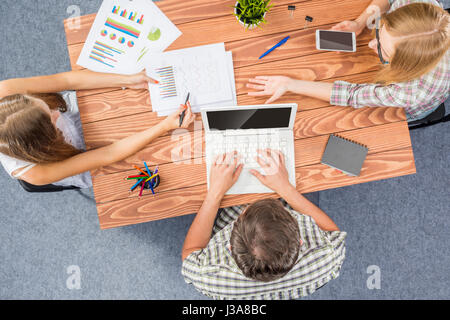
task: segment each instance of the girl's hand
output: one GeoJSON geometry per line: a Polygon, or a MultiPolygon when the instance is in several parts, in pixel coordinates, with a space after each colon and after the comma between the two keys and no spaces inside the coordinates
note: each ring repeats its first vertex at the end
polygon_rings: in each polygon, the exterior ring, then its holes
{"type": "Polygon", "coordinates": [[[188,128],[195,118],[195,116],[192,111],[190,106],[188,106],[180,105],[180,108],[175,112],[162,121],[162,124],[166,130],[166,131],[170,131],[179,128],[188,128]],[[186,110],[185,115],[181,126],[179,126],[179,122],[180,116],[184,110],[185,112],[186,110]]]}
{"type": "Polygon", "coordinates": [[[272,190],[280,195],[282,195],[283,190],[286,190],[291,185],[289,181],[289,176],[286,167],[284,155],[280,152],[276,150],[266,149],[268,150],[258,150],[258,154],[260,155],[257,159],[258,162],[265,174],[264,175],[253,169],[249,171],[263,184],[272,190]]]}
{"type": "Polygon", "coordinates": [[[363,31],[365,26],[356,21],[343,21],[336,25],[331,28],[331,30],[336,31],[342,31],[351,32],[355,32],[356,37],[357,36],[363,31]]]}
{"type": "Polygon", "coordinates": [[[218,199],[222,199],[226,192],[235,184],[239,177],[241,173],[243,168],[243,164],[239,164],[240,158],[235,151],[231,153],[220,155],[215,159],[211,167],[210,172],[210,181],[208,193],[212,195],[218,199]]]}
{"type": "Polygon", "coordinates": [[[127,75],[126,77],[125,84],[125,88],[136,89],[147,89],[148,91],[148,83],[159,84],[159,82],[152,78],[148,76],[147,75],[145,70],[141,72],[133,75],[127,75]]]}
{"type": "Polygon", "coordinates": [[[260,91],[255,92],[249,92],[248,95],[253,96],[262,96],[271,95],[271,97],[264,103],[268,104],[273,102],[279,98],[285,93],[289,90],[290,86],[293,81],[291,78],[283,76],[258,76],[253,79],[249,79],[250,84],[249,82],[246,87],[258,90],[260,91]]]}

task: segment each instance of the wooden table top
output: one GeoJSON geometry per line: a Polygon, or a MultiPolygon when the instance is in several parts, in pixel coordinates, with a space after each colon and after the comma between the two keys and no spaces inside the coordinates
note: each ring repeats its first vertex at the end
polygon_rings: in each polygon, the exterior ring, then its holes
{"type": "MultiPolygon", "coordinates": [[[[355,19],[372,0],[323,0],[309,1],[273,0],[274,7],[267,15],[268,24],[259,29],[247,31],[236,21],[231,8],[236,0],[165,0],[156,4],[183,33],[171,46],[169,50],[221,42],[225,42],[226,49],[233,52],[238,105],[263,104],[266,98],[249,97],[245,85],[249,78],[259,75],[284,75],[299,79],[328,81],[344,80],[359,83],[371,82],[380,66],[378,56],[367,47],[372,35],[366,30],[357,40],[357,53],[338,53],[315,50],[315,29],[326,29],[341,21],[355,19]],[[287,43],[258,62],[258,56],[288,34],[292,37],[287,43]],[[297,8],[292,19],[286,7],[295,3],[297,8]],[[306,15],[312,16],[314,20],[304,29],[306,15]]],[[[299,95],[287,94],[276,102],[285,103],[294,102],[299,105],[294,131],[295,141],[296,182],[298,191],[305,193],[416,173],[412,148],[404,110],[400,108],[357,108],[332,106],[327,102],[299,95]],[[351,177],[320,163],[328,137],[333,133],[369,146],[369,152],[359,177],[351,177]]],[[[100,224],[103,229],[196,213],[201,205],[207,190],[203,132],[202,128],[192,126],[187,133],[174,136],[168,135],[160,137],[141,151],[123,161],[91,171],[100,224]],[[161,183],[155,196],[148,192],[139,200],[137,191],[129,195],[130,183],[123,180],[125,176],[136,173],[132,165],[143,166],[143,160],[151,166],[160,165],[161,183]],[[177,162],[171,162],[172,150],[192,150],[189,155],[177,162]]],[[[154,125],[162,119],[152,112],[148,90],[122,90],[118,87],[100,90],[84,90],[77,93],[87,150],[104,146],[154,125]]],[[[65,25],[70,60],[73,71],[82,69],[76,62],[96,15],[81,16],[81,29],[71,30],[67,19],[65,25]]],[[[249,195],[228,195],[223,200],[221,207],[252,202],[275,194],[253,194],[249,195]]]]}

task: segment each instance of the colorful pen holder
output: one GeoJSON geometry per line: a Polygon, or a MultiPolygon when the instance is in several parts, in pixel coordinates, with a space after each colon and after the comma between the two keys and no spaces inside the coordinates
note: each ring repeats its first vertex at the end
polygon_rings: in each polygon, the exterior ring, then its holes
{"type": "Polygon", "coordinates": [[[152,192],[152,194],[155,194],[155,190],[159,185],[161,180],[160,179],[158,167],[156,167],[154,171],[150,170],[146,162],[144,160],[145,169],[141,169],[134,164],[135,169],[139,170],[136,175],[129,176],[124,178],[124,180],[133,180],[134,185],[130,189],[130,193],[137,189],[139,190],[139,198],[141,198],[144,189],[150,189],[152,192]]]}
{"type": "MultiPolygon", "coordinates": [[[[160,184],[160,177],[159,175],[157,176],[151,180],[145,183],[144,188],[145,189],[151,189],[150,186],[151,184],[150,184],[153,180],[153,185],[152,185],[153,189],[157,188],[160,184]]],[[[150,170],[150,175],[152,175],[154,174],[153,171],[150,170]]]]}

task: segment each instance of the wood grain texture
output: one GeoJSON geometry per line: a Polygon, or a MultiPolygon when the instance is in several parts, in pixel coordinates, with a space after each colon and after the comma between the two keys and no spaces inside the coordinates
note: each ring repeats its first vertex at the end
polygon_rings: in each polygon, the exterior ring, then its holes
{"type": "MultiPolygon", "coordinates": [[[[289,1],[275,1],[275,6],[267,18],[269,22],[263,29],[251,30],[251,32],[242,28],[233,15],[222,13],[227,11],[230,5],[229,1],[214,1],[209,5],[216,5],[218,10],[222,12],[219,17],[198,21],[194,18],[191,22],[178,25],[183,34],[180,38],[171,45],[168,50],[190,47],[197,45],[225,42],[227,46],[231,42],[246,39],[246,43],[257,42],[261,36],[264,47],[270,45],[270,41],[263,39],[275,35],[281,36],[287,32],[296,32],[295,36],[299,33],[308,38],[307,42],[290,41],[288,54],[301,53],[306,46],[309,51],[314,50],[314,28],[321,26],[328,28],[337,21],[356,18],[365,4],[371,2],[367,0],[340,0],[333,2],[331,10],[324,11],[323,6],[331,6],[327,0],[314,1],[299,1],[290,3],[289,1]],[[290,15],[286,7],[287,3],[297,5],[296,18],[290,20],[290,15]],[[304,18],[307,14],[316,18],[309,24],[307,30],[303,30],[304,18]],[[295,46],[301,44],[301,49],[295,50],[295,46]],[[347,15],[343,16],[339,10],[345,11],[347,15]],[[202,33],[202,37],[197,36],[202,33]]],[[[81,17],[81,26],[79,30],[70,30],[67,26],[69,21],[65,22],[70,62],[73,70],[81,69],[76,63],[93,21],[92,15],[81,17]]],[[[194,16],[203,16],[203,10],[208,1],[188,1],[193,3],[192,11],[199,10],[194,16]]],[[[172,18],[171,12],[162,7],[163,11],[177,24],[176,18],[180,16],[182,6],[174,4],[172,0],[171,5],[166,8],[178,8],[172,18]]],[[[78,92],[78,97],[111,91],[113,89],[98,89],[94,90],[84,90],[78,92]]],[[[358,41],[366,42],[369,36],[367,31],[358,41]]],[[[275,59],[280,53],[275,51],[271,57],[265,57],[269,61],[275,59]]],[[[257,46],[255,45],[250,53],[256,55],[257,46]]],[[[234,52],[235,47],[230,47],[234,52]]],[[[287,52],[284,47],[282,52],[287,52]]],[[[244,60],[249,58],[243,56],[244,60]]],[[[185,6],[187,1],[183,1],[185,6]]],[[[231,4],[236,3],[232,0],[231,4]]],[[[160,2],[158,6],[164,3],[160,2]]]]}
{"type": "MultiPolygon", "coordinates": [[[[184,215],[197,212],[203,202],[207,186],[203,184],[180,190],[173,190],[165,192],[161,192],[156,195],[146,195],[139,200],[133,199],[126,199],[97,204],[100,227],[104,229],[162,219],[184,215]]],[[[305,193],[323,190],[333,187],[339,187],[400,176],[416,173],[412,147],[368,155],[363,168],[359,177],[351,177],[324,165],[319,164],[297,168],[297,188],[300,192],[305,193]]],[[[277,194],[250,194],[246,195],[226,195],[221,204],[221,207],[249,203],[269,197],[276,198],[277,194]]]]}
{"type": "MultiPolygon", "coordinates": [[[[332,133],[349,131],[366,127],[370,127],[382,124],[400,122],[404,123],[404,111],[399,108],[369,108],[355,109],[348,107],[329,107],[297,113],[296,122],[294,129],[295,139],[303,139],[316,136],[327,135],[332,133]],[[314,125],[308,123],[310,120],[314,125]]],[[[204,143],[203,134],[200,121],[194,131],[184,131],[180,134],[159,137],[144,149],[132,156],[122,161],[91,171],[93,177],[127,170],[134,165],[141,165],[143,160],[152,165],[159,165],[177,161],[188,161],[203,157],[204,143]]],[[[102,147],[129,135],[131,130],[139,131],[144,129],[138,126],[138,121],[144,120],[141,118],[127,121],[121,124],[121,119],[119,118],[109,122],[111,127],[100,126],[95,129],[91,128],[91,124],[86,125],[85,131],[86,141],[90,143],[89,147],[102,147]]],[[[408,133],[405,138],[409,139],[408,133]]]]}
{"type": "MultiPolygon", "coordinates": [[[[355,19],[372,0],[337,0],[331,3],[327,0],[305,1],[274,0],[275,7],[267,16],[268,23],[263,29],[244,31],[231,14],[231,7],[236,0],[166,0],[157,4],[169,18],[179,27],[183,34],[168,50],[221,42],[225,42],[226,48],[233,52],[238,105],[262,104],[268,97],[248,97],[247,80],[257,75],[286,75],[298,79],[328,81],[343,80],[355,83],[371,83],[380,67],[377,55],[366,46],[372,35],[366,30],[358,39],[358,53],[319,52],[315,48],[315,29],[326,29],[343,20],[355,19]],[[258,60],[259,55],[287,34],[292,37],[287,43],[262,60],[258,60]],[[287,4],[296,4],[295,19],[290,19],[287,4]],[[303,31],[305,15],[314,16],[314,21],[303,31]]],[[[305,193],[415,173],[415,165],[404,111],[400,108],[354,108],[330,106],[328,102],[287,93],[277,103],[294,102],[300,104],[294,127],[297,190],[305,193]],[[330,133],[335,133],[368,146],[370,150],[359,177],[350,177],[336,170],[321,164],[320,160],[330,133]]],[[[198,114],[196,123],[190,127],[158,138],[141,151],[125,160],[92,171],[93,180],[100,224],[102,229],[166,218],[197,212],[206,194],[206,170],[204,160],[204,140],[201,122],[198,114]],[[144,160],[151,166],[160,165],[161,181],[156,197],[147,192],[138,200],[137,193],[129,194],[130,182],[122,180],[126,175],[135,173],[133,165],[141,166],[144,160]]],[[[77,93],[86,144],[89,149],[102,147],[154,125],[161,120],[152,112],[148,90],[121,90],[117,88],[108,89],[86,90],[77,93]]],[[[81,30],[70,30],[69,21],[65,21],[66,32],[71,63],[74,70],[80,67],[75,64],[94,19],[95,15],[81,17],[81,30]]],[[[269,197],[276,197],[275,194],[226,195],[220,206],[242,204],[269,197]]]]}
{"type": "Polygon", "coordinates": [[[179,25],[179,29],[183,32],[183,37],[178,38],[169,48],[169,50],[192,46],[192,39],[195,39],[196,45],[201,45],[219,42],[229,42],[244,39],[250,39],[259,37],[264,35],[284,33],[298,30],[303,27],[306,14],[315,18],[309,25],[310,28],[335,23],[336,21],[351,20],[357,18],[361,13],[361,7],[370,3],[370,0],[336,0],[330,3],[328,0],[314,0],[316,1],[297,2],[293,1],[291,4],[297,5],[296,16],[299,18],[293,19],[289,19],[289,13],[286,6],[276,6],[267,13],[266,20],[269,22],[261,28],[254,29],[250,32],[246,30],[238,23],[233,15],[228,15],[179,25]]]}
{"type": "MultiPolygon", "coordinates": [[[[308,53],[303,53],[305,46],[303,42],[295,41],[292,45],[288,40],[289,45],[289,49],[285,50],[284,46],[265,57],[263,61],[258,60],[257,56],[261,54],[261,49],[257,49],[259,40],[265,43],[275,43],[276,39],[270,41],[262,38],[240,41],[249,45],[247,46],[239,46],[234,49],[234,43],[226,44],[233,53],[233,61],[235,70],[243,68],[244,75],[247,70],[252,70],[252,68],[246,69],[244,68],[251,66],[258,68],[261,64],[265,64],[269,62],[275,62],[265,67],[269,70],[269,75],[273,74],[270,70],[270,68],[279,66],[276,62],[284,62],[285,59],[298,58],[292,63],[299,63],[304,69],[306,61],[314,54],[325,54],[325,52],[310,49],[308,53]],[[248,46],[254,47],[252,50],[248,46]],[[303,43],[303,46],[299,45],[303,43]]],[[[349,56],[357,57],[354,63],[358,64],[359,60],[363,63],[368,63],[370,67],[364,72],[369,72],[372,70],[378,70],[380,67],[377,55],[371,50],[367,46],[370,39],[365,31],[366,38],[363,38],[361,46],[357,48],[357,53],[346,53],[326,52],[326,56],[318,56],[317,60],[327,61],[331,62],[335,65],[341,62],[349,56]],[[361,53],[366,56],[360,56],[361,53]]],[[[81,90],[76,93],[79,98],[89,96],[121,90],[120,88],[103,88],[101,89],[81,90]]],[[[81,70],[82,68],[75,64],[83,46],[71,46],[68,53],[71,53],[72,65],[73,70],[81,70]],[[73,48],[80,49],[75,53],[76,57],[73,56],[73,48]]],[[[325,79],[311,77],[303,79],[308,80],[325,80],[325,79]]],[[[350,66],[351,61],[347,61],[350,63],[342,66],[342,68],[346,68],[350,66]]],[[[351,68],[356,68],[355,73],[358,73],[358,69],[359,65],[355,66],[351,68]]],[[[311,48],[315,43],[307,43],[311,48]]],[[[312,38],[313,36],[310,32],[308,37],[312,38]]],[[[347,76],[352,74],[350,69],[347,76]]],[[[238,87],[237,94],[240,94],[238,87]]],[[[305,66],[310,66],[307,62],[305,66]]],[[[295,77],[299,78],[298,73],[295,77]]],[[[313,70],[314,73],[318,73],[313,70]]],[[[275,36],[270,37],[275,38],[275,36]]]]}
{"type": "MultiPolygon", "coordinates": [[[[174,24],[179,25],[189,22],[191,23],[197,21],[231,15],[233,11],[232,6],[237,2],[234,0],[166,0],[155,3],[174,24]]],[[[67,36],[66,38],[68,46],[84,42],[94,21],[96,14],[90,14],[81,17],[80,26],[79,30],[71,29],[71,20],[69,19],[64,20],[64,25],[67,36]]],[[[274,5],[278,7],[285,6],[292,3],[294,1],[284,0],[273,0],[274,5]]],[[[307,0],[297,1],[299,5],[307,0]]]]}
{"type": "MultiPolygon", "coordinates": [[[[321,53],[311,56],[290,59],[289,63],[294,69],[290,70],[286,66],[285,60],[268,62],[262,65],[257,65],[240,68],[235,70],[237,96],[239,105],[263,104],[269,97],[254,97],[248,96],[248,91],[254,91],[245,87],[249,79],[257,75],[287,75],[297,78],[308,80],[332,81],[338,79],[355,83],[367,83],[372,81],[379,67],[376,56],[368,48],[364,48],[357,56],[349,54],[321,53]],[[309,63],[318,63],[313,66],[309,63]]],[[[115,90],[86,96],[78,96],[78,102],[81,115],[81,119],[84,124],[124,116],[152,111],[149,90],[115,90]]],[[[276,102],[279,103],[289,103],[294,102],[299,105],[299,110],[305,110],[330,105],[327,102],[312,98],[288,93],[276,102]]]]}
{"type": "MultiPolygon", "coordinates": [[[[343,137],[365,145],[369,148],[369,154],[384,152],[411,146],[410,140],[408,136],[408,128],[405,122],[394,123],[342,132],[338,134],[343,137]]],[[[172,190],[188,188],[197,185],[206,184],[206,164],[204,156],[204,143],[202,143],[202,150],[198,158],[185,161],[166,163],[158,167],[161,174],[161,183],[158,188],[158,192],[163,192],[172,190]],[[182,176],[179,172],[183,172],[182,176]]],[[[124,177],[135,174],[137,170],[133,169],[127,171],[98,176],[94,177],[94,189],[95,197],[98,203],[102,203],[129,198],[137,198],[138,192],[129,193],[130,186],[134,185],[135,181],[122,181],[124,177]],[[113,189],[109,186],[115,185],[113,189]]],[[[326,145],[328,141],[329,135],[325,135],[304,139],[295,140],[295,167],[301,167],[315,164],[319,164],[326,145]]],[[[203,142],[203,139],[198,142],[203,142]]]]}
{"type": "MultiPolygon", "coordinates": [[[[320,29],[327,30],[334,26],[334,24],[329,24],[303,30],[303,29],[291,32],[281,33],[266,35],[256,38],[227,42],[226,49],[233,52],[233,57],[234,67],[237,68],[274,61],[283,60],[310,55],[319,52],[316,48],[316,30],[320,29]],[[282,46],[260,60],[259,57],[276,43],[288,35],[291,38],[282,46]]],[[[358,51],[369,43],[373,37],[367,28],[357,39],[358,51]]]]}
{"type": "MultiPolygon", "coordinates": [[[[403,108],[372,108],[368,107],[357,109],[350,107],[329,106],[322,108],[297,112],[294,127],[294,139],[300,139],[318,135],[328,134],[333,132],[349,130],[386,123],[401,121],[405,119],[405,114],[403,108]]],[[[159,119],[155,117],[154,113],[145,113],[124,117],[111,119],[107,121],[96,122],[84,125],[86,145],[88,149],[102,147],[124,138],[134,133],[142,131],[155,124],[159,119]]],[[[167,145],[171,139],[175,139],[176,135],[183,132],[195,134],[195,130],[202,130],[202,124],[199,113],[196,121],[188,129],[180,129],[161,138],[167,145]]]]}
{"type": "Polygon", "coordinates": [[[345,53],[325,52],[298,58],[293,58],[286,61],[277,61],[235,69],[236,89],[239,94],[250,91],[245,86],[250,78],[259,75],[264,75],[268,76],[277,75],[283,75],[294,78],[311,81],[322,80],[333,78],[339,78],[343,76],[365,72],[379,70],[380,67],[378,57],[368,46],[361,48],[357,54],[351,53],[345,53]]]}
{"type": "MultiPolygon", "coordinates": [[[[334,24],[329,24],[312,28],[303,29],[292,32],[281,33],[266,35],[256,38],[232,41],[225,43],[226,51],[233,51],[233,57],[234,67],[237,68],[260,63],[264,63],[272,61],[288,59],[295,57],[299,57],[317,53],[315,35],[317,29],[330,29],[334,24]],[[269,49],[276,43],[287,35],[291,37],[287,43],[260,60],[258,59],[261,54],[269,49]]],[[[84,68],[76,64],[84,45],[82,42],[78,44],[70,45],[68,48],[72,70],[83,70],[84,68]]],[[[367,28],[357,39],[357,43],[358,49],[368,44],[373,37],[367,28]]]]}

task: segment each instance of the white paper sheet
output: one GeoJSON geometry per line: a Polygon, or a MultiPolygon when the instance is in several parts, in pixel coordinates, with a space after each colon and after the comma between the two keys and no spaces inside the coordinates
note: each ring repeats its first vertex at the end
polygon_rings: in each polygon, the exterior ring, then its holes
{"type": "Polygon", "coordinates": [[[201,107],[212,105],[232,105],[236,103],[234,72],[231,52],[225,52],[225,48],[223,43],[216,44],[172,51],[157,55],[152,55],[151,64],[147,68],[148,75],[160,81],[160,85],[154,85],[150,84],[149,89],[152,102],[152,110],[158,113],[159,116],[167,115],[178,109],[180,104],[184,104],[188,91],[190,94],[190,102],[194,112],[200,112],[201,107]]]}
{"type": "Polygon", "coordinates": [[[182,34],[152,1],[144,0],[104,0],[99,10],[79,58],[77,64],[93,71],[124,74],[132,74],[142,71],[152,53],[162,52],[182,34]]]}
{"type": "MultiPolygon", "coordinates": [[[[231,90],[231,99],[222,101],[218,101],[208,104],[191,106],[194,113],[198,113],[201,112],[201,109],[213,106],[218,107],[233,106],[237,106],[237,100],[235,92],[236,92],[236,87],[234,73],[234,68],[233,63],[232,52],[226,52],[226,56],[228,72],[228,77],[230,82],[231,90]]],[[[173,109],[159,109],[161,110],[156,112],[158,112],[158,116],[167,116],[177,111],[178,107],[177,107],[173,109]]],[[[157,111],[154,108],[153,111],[157,111]]],[[[183,103],[186,101],[184,99],[183,103]]]]}

